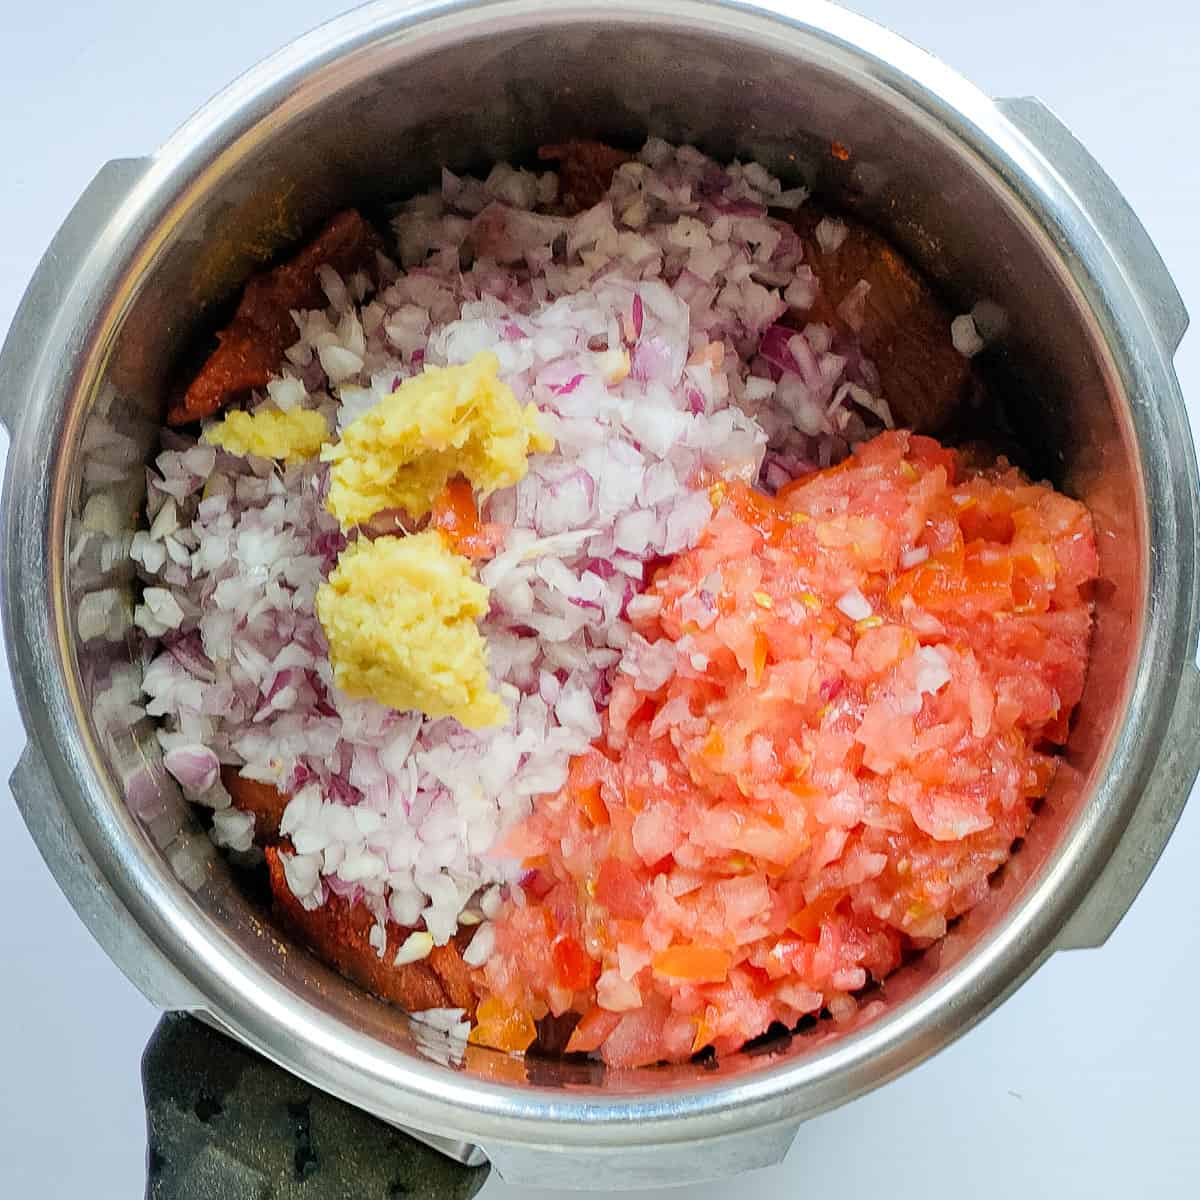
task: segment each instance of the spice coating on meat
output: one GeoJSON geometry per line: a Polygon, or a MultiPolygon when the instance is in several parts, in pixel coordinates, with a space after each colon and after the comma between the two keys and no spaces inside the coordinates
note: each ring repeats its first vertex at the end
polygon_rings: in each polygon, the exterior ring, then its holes
{"type": "Polygon", "coordinates": [[[803,315],[803,322],[820,321],[842,330],[851,328],[839,309],[860,280],[869,284],[857,333],[864,352],[874,362],[880,377],[881,391],[898,425],[931,434],[945,426],[958,407],[971,374],[968,361],[952,346],[951,315],[920,275],[883,237],[861,223],[839,215],[837,219],[846,227],[846,236],[836,250],[824,251],[814,233],[823,215],[815,206],[806,206],[795,223],[804,244],[804,258],[821,285],[813,306],[803,315]]]}
{"type": "Polygon", "coordinates": [[[261,847],[273,844],[278,840],[280,821],[290,799],[270,784],[242,776],[236,766],[222,766],[220,774],[222,783],[232,798],[234,806],[243,812],[251,813],[255,818],[255,840],[261,847]]]}
{"type": "Polygon", "coordinates": [[[630,154],[597,141],[583,140],[572,140],[565,143],[540,146],[538,153],[539,160],[557,162],[560,182],[559,194],[568,207],[578,210],[590,208],[603,199],[611,183],[614,172],[624,163],[632,160],[630,154]]]}
{"type": "MultiPolygon", "coordinates": [[[[285,876],[280,845],[265,850],[276,917],[321,959],[352,981],[378,997],[413,1013],[435,1008],[461,1008],[470,1013],[475,1009],[475,997],[471,982],[471,970],[463,960],[458,939],[433,949],[425,960],[396,966],[395,956],[411,931],[388,921],[387,943],[382,957],[368,939],[376,919],[367,908],[330,892],[321,906],[309,912],[292,893],[285,876]]],[[[466,930],[467,940],[473,931],[466,930]]]]}
{"type": "Polygon", "coordinates": [[[359,270],[374,271],[377,253],[383,253],[383,242],[371,225],[354,209],[335,214],[316,237],[290,259],[271,270],[254,276],[247,284],[231,323],[217,335],[218,344],[184,394],[167,412],[167,424],[181,426],[212,415],[253,389],[264,387],[279,367],[285,351],[298,335],[290,313],[322,306],[325,302],[318,269],[326,264],[345,277],[359,270]]]}

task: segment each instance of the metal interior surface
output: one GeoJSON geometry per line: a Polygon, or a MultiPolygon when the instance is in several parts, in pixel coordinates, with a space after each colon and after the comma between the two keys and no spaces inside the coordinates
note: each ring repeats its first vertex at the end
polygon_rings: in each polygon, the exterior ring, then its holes
{"type": "Polygon", "coordinates": [[[482,1141],[510,1177],[527,1177],[526,1149],[541,1149],[540,1182],[589,1153],[645,1183],[756,1165],[785,1151],[794,1123],[874,1086],[930,1054],[982,1016],[1044,958],[1098,876],[1148,784],[1182,685],[1194,702],[1195,612],[1195,469],[1169,360],[1182,329],[1170,292],[1129,281],[1128,244],[1113,249],[1074,193],[1000,109],[912,46],[826,5],[807,5],[793,21],[743,6],[663,1],[594,5],[506,0],[490,4],[374,4],[301,41],[218,97],[151,160],[115,166],[102,184],[104,218],[78,248],[82,265],[58,311],[46,314],[38,350],[9,347],[7,368],[30,397],[14,432],[7,505],[8,578],[45,578],[46,589],[8,598],[7,624],[33,747],[23,766],[26,789],[61,795],[64,826],[117,918],[139,928],[149,955],[170,970],[141,984],[162,1005],[197,1009],[304,1077],[378,1114],[453,1138],[482,1141]],[[131,709],[138,683],[128,557],[170,374],[195,333],[210,325],[249,272],[340,204],[378,206],[431,184],[443,163],[458,172],[531,155],[537,144],[588,135],[634,146],[649,133],[698,145],[718,158],[751,157],[884,228],[964,311],[982,299],[1003,307],[1008,323],[998,355],[1011,379],[1009,415],[1044,451],[1054,481],[1089,504],[1097,521],[1103,573],[1091,677],[1063,768],[1028,841],[982,904],[940,946],[887,982],[851,1029],[822,1026],[770,1054],[730,1056],[714,1071],[691,1065],[616,1073],[455,1048],[352,987],[280,937],[209,846],[161,765],[150,724],[131,709]],[[663,1143],[703,1143],[690,1164],[657,1155],[663,1143]],[[734,1136],[757,1128],[771,1147],[741,1153],[734,1136]],[[835,139],[852,150],[845,163],[828,152],[835,139]]]}

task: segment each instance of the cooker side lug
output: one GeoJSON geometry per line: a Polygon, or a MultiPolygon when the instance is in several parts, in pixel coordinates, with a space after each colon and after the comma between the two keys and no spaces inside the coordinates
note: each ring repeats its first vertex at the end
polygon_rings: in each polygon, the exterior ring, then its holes
{"type": "Polygon", "coordinates": [[[1063,123],[1041,100],[1031,97],[1001,99],[995,102],[1005,117],[1023,133],[1067,185],[1102,235],[1143,304],[1165,348],[1173,355],[1189,325],[1189,317],[1181,297],[1155,245],[1136,214],[1107,173],[1063,123]]]}
{"type": "Polygon", "coordinates": [[[105,952],[146,998],[159,1009],[195,1011],[203,1007],[203,998],[155,948],[118,900],[97,867],[77,831],[66,821],[49,767],[34,743],[26,746],[10,779],[11,792],[37,847],[70,904],[105,952]]]}
{"type": "MultiPolygon", "coordinates": [[[[1191,546],[1190,569],[1185,568],[1182,586],[1191,593],[1180,616],[1189,632],[1183,653],[1183,666],[1170,722],[1149,783],[1115,851],[1080,907],[1065,925],[1054,944],[1057,949],[1093,948],[1103,945],[1129,910],[1161,855],[1185,807],[1200,770],[1200,665],[1197,648],[1200,641],[1200,548],[1195,544],[1200,525],[1200,497],[1193,485],[1185,489],[1186,503],[1178,534],[1180,548],[1191,546]]],[[[1185,441],[1185,464],[1181,472],[1185,479],[1196,480],[1196,461],[1185,414],[1179,412],[1181,427],[1176,435],[1185,441]]]]}
{"type": "Polygon", "coordinates": [[[41,349],[51,342],[47,335],[83,265],[109,221],[148,168],[150,158],[112,160],[102,168],[77,201],[41,259],[26,290],[0,352],[0,422],[11,435],[29,400],[28,390],[41,349]]]}
{"type": "Polygon", "coordinates": [[[499,1177],[510,1185],[578,1191],[625,1190],[686,1185],[731,1178],[744,1172],[781,1164],[794,1140],[799,1124],[787,1124],[674,1145],[603,1146],[584,1150],[543,1145],[527,1146],[491,1143],[483,1147],[499,1177]]]}
{"type": "Polygon", "coordinates": [[[436,1151],[443,1156],[466,1167],[476,1168],[489,1164],[489,1159],[481,1147],[472,1142],[425,1132],[414,1127],[402,1124],[394,1124],[395,1128],[436,1151]]]}
{"type": "Polygon", "coordinates": [[[1184,673],[1172,718],[1154,774],[1118,846],[1079,909],[1066,924],[1055,942],[1055,949],[1095,948],[1104,944],[1131,907],[1161,855],[1183,811],[1200,768],[1200,673],[1192,660],[1184,673]]]}

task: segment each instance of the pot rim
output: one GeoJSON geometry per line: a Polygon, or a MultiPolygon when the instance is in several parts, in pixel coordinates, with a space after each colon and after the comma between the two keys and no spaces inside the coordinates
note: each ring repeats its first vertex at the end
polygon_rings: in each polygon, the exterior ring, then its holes
{"type": "Polygon", "coordinates": [[[608,0],[601,19],[594,4],[571,0],[547,8],[536,0],[418,0],[408,4],[373,3],[326,24],[254,67],[187,121],[158,151],[83,261],[77,283],[46,333],[29,406],[34,414],[14,431],[6,492],[5,626],[25,722],[53,777],[58,803],[132,920],[203,999],[203,1008],[236,1036],[302,1077],[365,1109],[449,1135],[530,1145],[591,1148],[683,1142],[798,1121],[852,1098],[920,1062],[980,1020],[1048,956],[1063,925],[1076,912],[1132,815],[1159,752],[1194,635],[1185,622],[1197,606],[1195,517],[1182,489],[1196,490],[1195,458],[1177,444],[1178,421],[1187,422],[1167,347],[1103,235],[1071,189],[1033,145],[981,91],[904,39],[820,0],[793,17],[779,8],[720,0],[608,0]],[[1056,263],[1108,355],[1112,387],[1125,396],[1147,498],[1146,546],[1184,546],[1185,556],[1149,554],[1140,661],[1123,720],[1101,758],[1105,774],[1040,875],[1002,920],[936,982],[865,1027],[801,1056],[723,1081],[657,1092],[649,1074],[646,1093],[572,1095],[556,1089],[490,1083],[392,1050],[354,1029],[332,1025],[316,1005],[291,993],[201,912],[165,863],[130,846],[141,835],[113,788],[83,716],[67,631],[64,540],[69,506],[66,472],[47,471],[37,487],[15,497],[13,471],[45,445],[73,446],[85,402],[140,278],[172,226],[221,171],[294,115],[324,86],[343,86],[391,54],[425,55],[447,42],[521,24],[562,25],[600,19],[608,24],[665,24],[826,59],[958,142],[975,169],[983,171],[1056,263]],[[44,591],[20,586],[28,578],[49,578],[44,591]]]}

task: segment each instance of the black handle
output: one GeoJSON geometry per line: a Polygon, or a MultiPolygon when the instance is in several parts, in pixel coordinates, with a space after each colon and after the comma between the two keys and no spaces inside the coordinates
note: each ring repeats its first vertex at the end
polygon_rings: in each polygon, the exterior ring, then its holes
{"type": "Polygon", "coordinates": [[[464,1167],[387,1124],[308,1085],[242,1045],[193,1018],[170,1013],[161,1020],[143,1055],[142,1074],[148,1125],[147,1200],[468,1200],[481,1189],[490,1167],[464,1167]]]}

